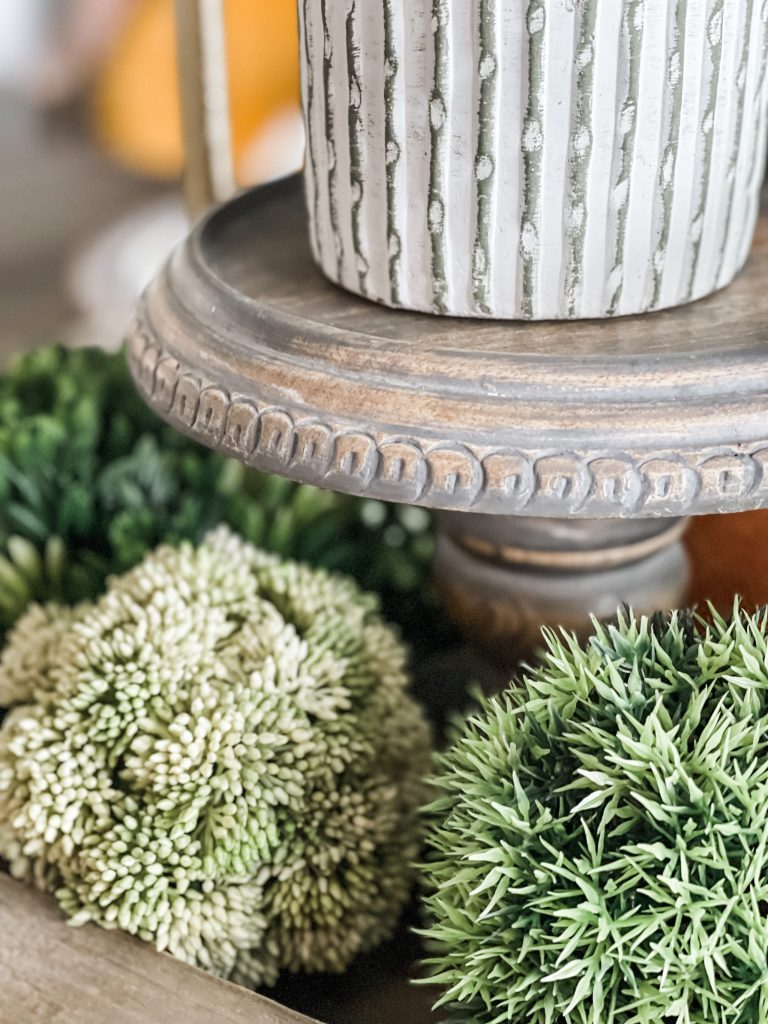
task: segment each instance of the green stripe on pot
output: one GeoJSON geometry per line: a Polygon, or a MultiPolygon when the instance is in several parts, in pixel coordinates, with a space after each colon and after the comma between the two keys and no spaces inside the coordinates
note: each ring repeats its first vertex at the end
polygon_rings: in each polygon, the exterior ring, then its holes
{"type": "Polygon", "coordinates": [[[446,128],[448,95],[450,82],[449,13],[448,0],[433,0],[434,73],[429,115],[431,132],[431,152],[428,209],[428,219],[432,252],[431,263],[434,312],[445,313],[447,309],[446,253],[445,226],[449,198],[446,193],[447,166],[449,158],[449,134],[446,128]]]}
{"type": "Polygon", "coordinates": [[[323,61],[324,108],[325,114],[325,136],[327,151],[327,188],[329,199],[331,226],[334,243],[336,281],[341,281],[343,277],[343,245],[339,229],[339,209],[335,120],[335,91],[333,83],[333,37],[329,22],[329,8],[334,0],[322,0],[322,19],[324,46],[323,61]]]}
{"type": "Polygon", "coordinates": [[[398,199],[396,185],[398,166],[402,158],[402,151],[396,128],[396,86],[400,65],[398,52],[395,40],[395,20],[393,0],[384,0],[384,28],[385,134],[386,185],[387,203],[387,231],[389,266],[390,296],[392,304],[399,304],[401,295],[400,276],[400,266],[402,246],[402,239],[397,226],[397,215],[398,199]]]}
{"type": "Polygon", "coordinates": [[[720,78],[720,68],[722,59],[723,15],[724,0],[717,0],[707,24],[707,37],[709,46],[710,74],[708,82],[707,101],[703,114],[700,129],[701,135],[705,140],[701,173],[697,187],[698,201],[692,224],[692,235],[693,239],[691,263],[686,294],[686,300],[693,297],[701,250],[704,218],[710,191],[715,122],[718,101],[720,78]]]}
{"type": "Polygon", "coordinates": [[[522,288],[523,292],[522,307],[525,318],[533,318],[536,312],[534,306],[539,255],[543,159],[546,82],[545,77],[545,41],[546,13],[544,5],[537,0],[530,0],[527,18],[527,27],[529,35],[528,56],[528,102],[524,122],[522,143],[524,174],[524,195],[521,228],[522,288]]]}
{"type": "Polygon", "coordinates": [[[619,176],[614,187],[614,194],[618,209],[613,268],[611,280],[617,282],[608,308],[611,316],[618,312],[624,285],[624,266],[626,234],[632,179],[632,165],[634,159],[643,47],[644,23],[644,0],[630,0],[625,4],[622,31],[622,39],[627,51],[628,83],[627,95],[621,108],[618,130],[621,137],[619,176]]]}
{"type": "Polygon", "coordinates": [[[368,296],[368,263],[365,255],[361,220],[365,183],[363,164],[363,138],[364,128],[361,110],[362,100],[360,53],[360,44],[357,32],[357,0],[351,0],[346,19],[346,48],[349,98],[348,113],[350,161],[350,185],[352,197],[351,210],[352,234],[355,258],[355,269],[361,294],[368,296]]]}
{"type": "Polygon", "coordinates": [[[479,31],[480,57],[477,72],[480,87],[477,140],[475,164],[476,198],[477,211],[473,260],[473,292],[476,303],[482,312],[490,315],[492,311],[488,303],[491,271],[492,231],[492,219],[494,206],[498,123],[498,81],[497,0],[481,0],[479,31]]]}
{"type": "Polygon", "coordinates": [[[595,30],[599,0],[586,0],[579,12],[579,33],[574,62],[575,84],[575,122],[572,127],[570,143],[570,162],[568,237],[568,260],[566,290],[569,315],[576,315],[584,274],[585,247],[587,234],[587,195],[589,171],[593,149],[592,118],[594,98],[595,44],[595,30]]]}
{"type": "MultiPolygon", "coordinates": [[[[309,168],[309,179],[311,183],[312,193],[308,200],[308,204],[314,229],[312,233],[318,257],[322,260],[322,237],[317,228],[320,216],[320,204],[319,170],[315,145],[307,144],[307,157],[309,168]]],[[[305,118],[307,138],[311,134],[313,126],[313,116],[315,101],[315,81],[312,48],[309,31],[305,31],[303,40],[304,70],[306,86],[306,114],[305,118]]],[[[303,12],[305,23],[309,25],[308,14],[308,8],[311,0],[304,0],[303,12]]]]}
{"type": "Polygon", "coordinates": [[[672,44],[667,69],[667,79],[672,95],[672,105],[669,127],[659,175],[659,192],[661,200],[661,228],[658,242],[653,258],[652,274],[653,286],[652,304],[656,307],[660,298],[669,241],[675,188],[675,174],[677,166],[685,74],[686,54],[685,28],[686,24],[686,6],[678,4],[672,34],[672,44]]]}

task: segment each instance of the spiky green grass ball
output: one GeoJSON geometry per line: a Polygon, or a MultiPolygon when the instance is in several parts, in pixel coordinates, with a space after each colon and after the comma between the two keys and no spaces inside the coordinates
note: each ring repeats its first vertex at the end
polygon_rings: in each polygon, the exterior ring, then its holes
{"type": "Polygon", "coordinates": [[[338,971],[390,933],[409,894],[418,842],[418,809],[430,760],[428,730],[419,708],[407,693],[403,647],[377,614],[375,599],[361,593],[353,582],[263,553],[223,529],[199,546],[161,547],[126,575],[113,579],[101,600],[74,609],[34,608],[16,626],[0,665],[0,701],[15,705],[0,731],[0,849],[14,873],[54,892],[75,923],[91,921],[128,930],[187,961],[251,984],[273,983],[280,969],[338,971]]]}
{"type": "Polygon", "coordinates": [[[433,943],[432,980],[446,987],[440,1003],[453,1005],[457,1019],[487,1024],[764,1024],[768,1019],[768,614],[752,616],[737,607],[731,620],[715,619],[712,626],[678,613],[649,621],[628,615],[615,627],[599,627],[584,648],[575,639],[548,634],[546,655],[517,688],[486,702],[469,720],[453,748],[441,758],[437,801],[431,809],[427,936],[433,943]]]}

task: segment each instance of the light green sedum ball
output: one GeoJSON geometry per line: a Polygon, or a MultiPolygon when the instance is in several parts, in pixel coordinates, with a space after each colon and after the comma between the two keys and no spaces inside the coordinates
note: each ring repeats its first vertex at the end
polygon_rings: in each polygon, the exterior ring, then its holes
{"type": "Polygon", "coordinates": [[[281,970],[341,971],[356,954],[374,946],[392,931],[412,887],[411,864],[419,849],[417,811],[430,758],[429,731],[420,710],[406,692],[405,650],[377,613],[376,602],[348,580],[274,558],[221,529],[199,546],[161,547],[125,575],[112,579],[102,599],[73,609],[32,607],[14,630],[0,665],[0,704],[15,704],[0,732],[0,849],[14,873],[52,891],[75,924],[90,921],[131,932],[184,960],[251,985],[272,984],[281,970]]]}

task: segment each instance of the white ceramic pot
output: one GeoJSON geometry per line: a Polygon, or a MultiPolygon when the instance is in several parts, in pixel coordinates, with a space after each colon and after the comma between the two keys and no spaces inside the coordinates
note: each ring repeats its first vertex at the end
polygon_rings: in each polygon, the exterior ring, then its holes
{"type": "Polygon", "coordinates": [[[314,256],[328,277],[352,291],[389,305],[449,315],[527,319],[602,317],[642,312],[692,301],[729,283],[747,259],[757,216],[768,128],[768,0],[301,0],[304,105],[308,139],[306,187],[314,256]]]}

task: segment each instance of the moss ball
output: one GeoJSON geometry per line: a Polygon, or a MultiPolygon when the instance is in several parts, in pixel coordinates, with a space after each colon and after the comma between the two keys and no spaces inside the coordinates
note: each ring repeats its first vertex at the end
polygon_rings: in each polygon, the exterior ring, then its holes
{"type": "Polygon", "coordinates": [[[567,635],[546,634],[547,650],[539,667],[528,670],[520,686],[482,703],[440,762],[437,799],[430,808],[426,935],[432,947],[431,980],[444,988],[440,1003],[452,1007],[458,1020],[482,1024],[763,1024],[768,1020],[768,613],[749,614],[737,606],[732,617],[705,622],[682,613],[650,619],[625,614],[616,626],[598,627],[586,646],[567,635]]]}
{"type": "Polygon", "coordinates": [[[429,728],[407,690],[404,648],[378,615],[376,602],[348,580],[267,555],[222,529],[198,546],[160,547],[133,570],[111,580],[103,598],[73,609],[31,608],[11,636],[0,666],[0,702],[16,705],[0,729],[0,851],[16,874],[52,891],[75,924],[90,921],[131,932],[184,960],[251,985],[272,984],[281,970],[341,971],[357,953],[368,950],[391,933],[412,887],[411,864],[419,849],[418,809],[430,760],[429,728]]]}

